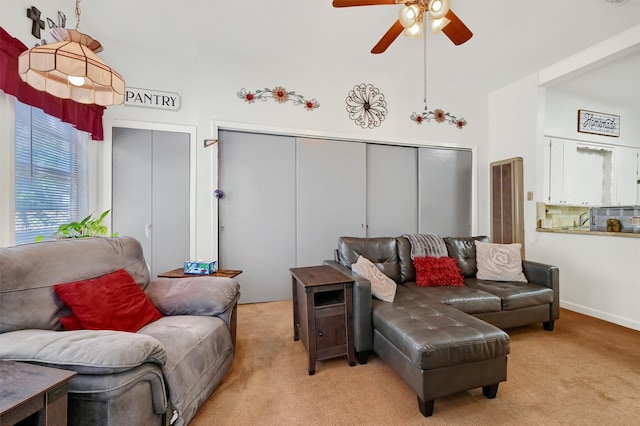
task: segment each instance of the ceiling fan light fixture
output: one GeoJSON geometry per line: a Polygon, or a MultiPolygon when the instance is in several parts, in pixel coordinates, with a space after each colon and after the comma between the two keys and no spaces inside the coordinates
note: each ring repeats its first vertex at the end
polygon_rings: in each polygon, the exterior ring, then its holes
{"type": "Polygon", "coordinates": [[[450,8],[450,0],[432,0],[429,4],[429,12],[432,19],[439,19],[444,17],[448,12],[450,8]]]}
{"type": "Polygon", "coordinates": [[[444,17],[442,18],[437,19],[433,19],[431,20],[431,24],[432,34],[436,34],[440,31],[448,24],[451,22],[448,18],[444,17]]]}
{"type": "Polygon", "coordinates": [[[403,27],[408,29],[415,24],[418,20],[421,12],[420,7],[416,4],[410,4],[402,8],[399,13],[399,20],[403,27]]]}
{"type": "Polygon", "coordinates": [[[416,22],[411,26],[405,29],[403,34],[407,37],[412,38],[418,39],[421,38],[422,34],[422,22],[417,21],[419,22],[416,22]]]}

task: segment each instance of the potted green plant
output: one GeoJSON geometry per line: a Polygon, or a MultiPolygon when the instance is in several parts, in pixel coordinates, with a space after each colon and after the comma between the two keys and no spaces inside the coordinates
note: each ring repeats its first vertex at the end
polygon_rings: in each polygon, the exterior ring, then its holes
{"type": "MultiPolygon", "coordinates": [[[[108,231],[107,226],[102,224],[103,219],[109,214],[110,210],[105,210],[98,218],[94,218],[92,213],[80,221],[76,221],[60,225],[57,230],[51,237],[55,239],[82,238],[100,236],[106,236],[108,231]]],[[[41,241],[45,238],[42,236],[38,236],[35,241],[41,241]]],[[[117,237],[118,233],[112,233],[109,237],[117,237]]]]}

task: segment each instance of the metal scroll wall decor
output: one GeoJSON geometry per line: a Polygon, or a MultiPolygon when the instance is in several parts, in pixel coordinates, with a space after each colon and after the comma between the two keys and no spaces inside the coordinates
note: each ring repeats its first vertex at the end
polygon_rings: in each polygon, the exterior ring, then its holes
{"type": "Polygon", "coordinates": [[[319,108],[320,104],[315,98],[306,100],[304,96],[298,94],[294,91],[287,91],[283,86],[277,86],[272,89],[266,88],[262,90],[248,91],[243,87],[237,94],[238,98],[242,99],[249,104],[254,103],[257,99],[266,102],[268,98],[272,98],[278,103],[282,104],[291,101],[296,106],[300,105],[309,111],[319,108]]]}
{"type": "Polygon", "coordinates": [[[363,128],[367,128],[371,129],[380,125],[387,113],[387,103],[383,95],[379,89],[370,84],[361,83],[355,86],[348,94],[346,101],[346,108],[350,119],[354,120],[355,124],[363,128]]]}

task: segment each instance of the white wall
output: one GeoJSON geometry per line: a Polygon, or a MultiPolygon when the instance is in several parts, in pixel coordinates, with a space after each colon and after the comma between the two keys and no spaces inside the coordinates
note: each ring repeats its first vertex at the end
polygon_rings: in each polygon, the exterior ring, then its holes
{"type": "MultiPolygon", "coordinates": [[[[545,96],[545,108],[544,133],[547,136],[593,142],[601,144],[635,147],[640,147],[640,111],[633,108],[601,102],[586,98],[547,89],[545,96]],[[620,116],[620,137],[611,137],[577,132],[577,111],[580,109],[601,112],[620,116]]],[[[637,78],[640,79],[640,73],[637,78]]]]}
{"type": "MultiPolygon", "coordinates": [[[[468,126],[460,130],[451,125],[432,122],[419,126],[409,119],[412,112],[420,112],[423,107],[423,92],[422,45],[416,44],[415,64],[399,53],[389,52],[384,57],[370,54],[366,48],[348,58],[335,57],[330,64],[318,57],[312,49],[302,49],[294,52],[272,49],[247,52],[228,49],[214,37],[210,40],[184,40],[190,45],[180,53],[165,51],[160,44],[156,49],[140,48],[134,38],[127,44],[100,37],[104,50],[99,56],[123,76],[127,86],[180,93],[183,107],[177,112],[127,106],[112,106],[105,111],[105,142],[98,145],[98,210],[110,206],[109,176],[110,128],[125,120],[128,124],[138,122],[145,128],[156,126],[159,130],[174,126],[193,128],[197,136],[195,170],[196,188],[195,213],[195,257],[217,259],[217,210],[213,191],[217,185],[215,145],[204,149],[203,140],[217,136],[212,125],[218,123],[236,128],[260,131],[290,132],[312,136],[365,140],[399,144],[448,146],[471,148],[478,154],[479,164],[484,164],[487,129],[486,94],[474,88],[462,91],[457,78],[438,79],[434,76],[446,74],[439,69],[443,61],[430,63],[428,92],[429,108],[441,108],[467,120],[468,126]],[[360,129],[348,118],[345,100],[349,91],[358,83],[371,83],[384,94],[388,105],[388,113],[381,126],[374,129],[360,129]],[[272,100],[249,105],[236,96],[240,89],[254,90],[278,85],[319,101],[321,107],[311,112],[291,103],[279,104],[272,100]]],[[[30,47],[38,41],[30,35],[30,22],[25,16],[25,10],[33,4],[24,0],[1,0],[0,26],[30,47]]],[[[42,17],[55,17],[60,9],[66,14],[69,29],[75,25],[73,6],[68,0],[52,0],[37,6],[42,12],[42,17]]],[[[488,169],[480,166],[477,175],[479,190],[477,196],[480,223],[487,223],[488,169]]],[[[90,19],[83,19],[80,30],[91,35],[93,30],[85,25],[90,19]]],[[[53,43],[47,29],[42,33],[53,43]]]]}
{"type": "MultiPolygon", "coordinates": [[[[560,292],[561,306],[625,326],[640,330],[640,279],[637,263],[640,258],[640,238],[633,238],[547,233],[536,232],[535,202],[525,202],[525,236],[527,259],[557,265],[560,272],[560,292]]],[[[567,129],[576,127],[577,111],[563,113],[559,111],[575,107],[575,101],[586,109],[594,104],[583,100],[565,102],[560,106],[545,101],[546,90],[538,86],[542,76],[564,74],[552,67],[538,74],[530,76],[489,94],[489,153],[490,161],[517,155],[524,157],[525,178],[524,183],[525,191],[535,189],[534,201],[543,202],[544,163],[543,158],[544,133],[552,128],[561,136],[578,133],[567,129]],[[559,115],[566,116],[567,123],[559,119],[559,115]]],[[[613,39],[610,46],[600,45],[593,51],[585,51],[575,58],[575,63],[589,63],[588,58],[601,59],[600,50],[615,53],[619,40],[613,39]]],[[[606,105],[612,113],[629,114],[625,109],[606,105]]],[[[556,65],[571,71],[568,60],[556,65]]],[[[625,121],[629,133],[634,127],[631,119],[625,121]]],[[[640,42],[639,31],[636,42],[640,42]]]]}

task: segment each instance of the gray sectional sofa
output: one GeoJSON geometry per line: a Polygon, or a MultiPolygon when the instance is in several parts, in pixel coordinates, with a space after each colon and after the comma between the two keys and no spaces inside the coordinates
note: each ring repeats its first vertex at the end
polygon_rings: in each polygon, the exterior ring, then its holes
{"type": "Polygon", "coordinates": [[[448,255],[456,259],[464,279],[464,286],[421,287],[416,285],[416,272],[411,255],[411,243],[404,237],[363,238],[339,237],[335,258],[324,262],[353,277],[355,282],[353,291],[354,343],[359,362],[364,364],[372,350],[399,375],[417,394],[420,412],[427,417],[433,413],[433,399],[482,386],[485,397],[495,398],[499,382],[506,380],[506,366],[509,349],[509,336],[502,330],[541,322],[545,330],[553,330],[554,322],[559,316],[559,272],[557,267],[529,261],[522,261],[522,269],[528,282],[502,282],[477,279],[475,241],[488,242],[487,236],[444,238],[448,255]],[[350,269],[360,255],[368,259],[397,284],[394,302],[383,302],[372,297],[370,282],[350,269]]]}
{"type": "Polygon", "coordinates": [[[69,425],[162,425],[171,423],[178,426],[187,424],[220,383],[229,369],[234,354],[237,302],[240,296],[238,281],[228,278],[204,277],[151,280],[140,243],[131,237],[89,238],[41,242],[0,249],[0,359],[13,360],[72,370],[78,373],[70,382],[68,411],[69,425]],[[120,270],[125,269],[163,316],[134,332],[103,330],[63,330],[60,319],[72,313],[54,291],[53,285],[92,279],[120,270]]]}

